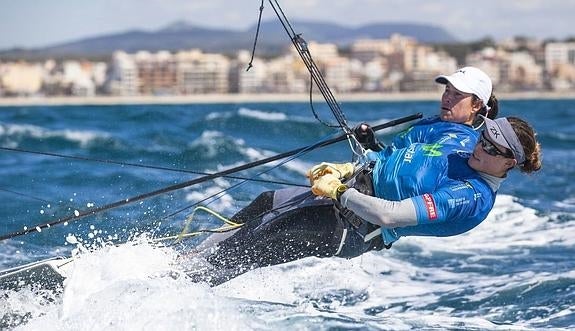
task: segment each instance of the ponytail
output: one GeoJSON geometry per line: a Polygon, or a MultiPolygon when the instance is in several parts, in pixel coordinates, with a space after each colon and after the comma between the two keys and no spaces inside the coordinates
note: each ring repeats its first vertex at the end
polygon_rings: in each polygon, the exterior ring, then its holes
{"type": "MultiPolygon", "coordinates": [[[[482,115],[490,119],[495,119],[499,113],[499,109],[498,100],[494,94],[492,93],[488,101],[487,106],[489,107],[489,111],[485,105],[483,105],[476,115],[474,120],[472,124],[473,128],[478,129],[483,125],[484,119],[478,115],[482,115]]],[[[473,95],[473,102],[483,102],[475,95],[473,95]]]]}
{"type": "Polygon", "coordinates": [[[532,127],[525,121],[515,117],[507,117],[507,119],[513,128],[523,148],[525,156],[525,160],[522,164],[518,164],[517,166],[521,172],[526,173],[534,172],[540,170],[542,165],[541,156],[541,147],[536,138],[536,134],[532,127]]]}

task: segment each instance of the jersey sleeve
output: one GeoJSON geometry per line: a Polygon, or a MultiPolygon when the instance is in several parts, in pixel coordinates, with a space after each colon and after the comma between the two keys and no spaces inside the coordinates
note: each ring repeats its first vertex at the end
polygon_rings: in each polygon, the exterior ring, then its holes
{"type": "Polygon", "coordinates": [[[415,206],[418,224],[432,224],[450,221],[456,221],[474,218],[479,214],[485,212],[478,203],[478,199],[483,194],[477,191],[469,182],[460,183],[445,187],[433,193],[427,193],[411,198],[415,206]]]}

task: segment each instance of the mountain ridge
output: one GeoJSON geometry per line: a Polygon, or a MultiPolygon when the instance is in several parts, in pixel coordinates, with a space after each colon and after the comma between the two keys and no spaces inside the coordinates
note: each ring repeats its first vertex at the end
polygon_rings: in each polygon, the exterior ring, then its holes
{"type": "MultiPolygon", "coordinates": [[[[127,52],[135,52],[141,50],[155,51],[162,50],[174,51],[195,48],[208,52],[231,53],[241,49],[250,49],[253,44],[257,25],[255,24],[244,30],[236,30],[221,28],[210,28],[198,26],[185,21],[177,21],[154,31],[135,29],[115,33],[89,37],[39,48],[0,50],[0,57],[7,59],[12,58],[82,57],[107,57],[117,50],[123,50],[127,52]]],[[[330,42],[345,47],[355,40],[362,38],[381,39],[389,38],[392,34],[396,33],[412,37],[423,43],[452,43],[458,41],[442,28],[437,26],[415,23],[373,23],[355,27],[347,27],[334,23],[314,21],[294,20],[292,26],[297,33],[301,33],[306,40],[324,43],[330,42]]],[[[258,53],[265,55],[276,55],[289,46],[290,42],[281,24],[277,21],[262,21],[258,41],[258,53]]]]}

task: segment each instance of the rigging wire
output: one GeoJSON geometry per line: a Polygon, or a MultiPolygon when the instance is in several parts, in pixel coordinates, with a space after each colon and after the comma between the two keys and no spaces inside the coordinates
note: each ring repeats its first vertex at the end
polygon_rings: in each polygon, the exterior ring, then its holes
{"type": "Polygon", "coordinates": [[[318,88],[329,106],[341,129],[348,134],[353,134],[347,123],[347,121],[339,105],[324,78],[321,72],[314,61],[309,50],[307,42],[303,38],[301,34],[296,34],[294,30],[282,9],[277,0],[269,0],[269,2],[299,55],[306,66],[318,88]]]}
{"type": "Polygon", "coordinates": [[[264,0],[261,0],[261,4],[259,8],[259,14],[257,26],[256,30],[256,34],[254,40],[251,56],[251,58],[246,69],[246,72],[250,70],[253,66],[254,57],[259,34],[262,16],[263,11],[264,7],[264,0]]]}
{"type": "Polygon", "coordinates": [[[343,140],[345,138],[340,136],[330,139],[321,141],[315,144],[256,161],[229,169],[216,173],[207,175],[183,182],[165,187],[160,189],[117,201],[106,205],[83,211],[75,210],[73,215],[66,216],[55,220],[18,231],[13,232],[5,235],[0,235],[0,241],[11,238],[28,234],[32,232],[53,226],[59,224],[77,220],[88,216],[93,215],[122,206],[139,201],[201,183],[210,180],[248,169],[292,156],[297,155],[343,140]]]}
{"type": "MultiPolygon", "coordinates": [[[[357,140],[348,124],[343,112],[325,80],[320,70],[314,61],[309,50],[308,44],[301,35],[296,33],[280,5],[277,0],[268,0],[271,6],[295,48],[308,70],[312,78],[328,105],[340,127],[346,134],[352,152],[356,163],[365,163],[367,160],[365,156],[366,151],[363,147],[357,140]]],[[[317,117],[312,107],[315,116],[317,117]]]]}
{"type": "MultiPolygon", "coordinates": [[[[106,159],[91,158],[71,155],[60,154],[49,152],[36,151],[16,148],[0,147],[0,150],[6,151],[32,154],[56,157],[77,160],[95,162],[125,166],[137,167],[141,168],[157,170],[168,171],[201,175],[212,175],[209,173],[191,170],[149,165],[135,163],[123,162],[106,159]]],[[[305,185],[282,181],[258,179],[259,178],[250,178],[239,176],[221,176],[225,178],[244,180],[273,184],[277,184],[290,186],[309,187],[309,185],[305,185]]]]}
{"type": "MultiPolygon", "coordinates": [[[[320,141],[315,144],[306,147],[300,148],[270,157],[232,168],[213,174],[207,175],[184,182],[168,186],[157,190],[114,202],[103,206],[84,211],[75,210],[73,215],[66,216],[47,223],[41,224],[3,235],[0,235],[0,241],[24,235],[59,224],[65,223],[69,221],[75,221],[88,216],[93,215],[125,205],[146,199],[155,196],[197,184],[220,177],[248,169],[295,155],[304,151],[310,151],[342,141],[348,137],[344,133],[332,139],[320,141]]],[[[419,113],[401,118],[373,127],[375,132],[384,128],[395,126],[410,121],[421,118],[422,114],[419,113]]]]}
{"type": "MultiPolygon", "coordinates": [[[[172,213],[161,218],[160,220],[164,220],[168,218],[172,217],[184,211],[199,205],[204,202],[210,200],[212,200],[205,204],[208,205],[216,201],[222,197],[224,193],[228,192],[244,184],[248,180],[244,180],[237,183],[231,186],[213,194],[205,198],[190,205],[184,207],[172,213]]],[[[262,171],[253,176],[258,176],[262,175],[291,161],[313,150],[315,148],[305,148],[294,154],[290,156],[286,159],[282,161],[278,164],[268,169],[262,171]]],[[[322,141],[328,141],[323,139],[322,141]]]]}
{"type": "Polygon", "coordinates": [[[337,125],[327,123],[320,119],[313,105],[313,76],[310,72],[309,97],[309,102],[312,113],[317,121],[324,125],[324,126],[332,128],[339,128],[339,126],[337,125]]]}
{"type": "MultiPolygon", "coordinates": [[[[344,114],[319,69],[315,63],[309,51],[307,43],[300,34],[296,34],[277,0],[269,0],[269,2],[309,72],[313,81],[323,96],[344,134],[337,138],[321,141],[316,144],[264,159],[213,174],[206,174],[202,177],[166,187],[109,204],[82,212],[75,210],[74,215],[61,218],[54,221],[38,225],[30,229],[26,229],[0,236],[0,240],[12,238],[30,233],[36,231],[58,224],[77,220],[81,218],[142,200],[220,177],[225,177],[232,173],[237,172],[277,160],[293,156],[293,157],[265,171],[259,173],[255,176],[265,173],[310,151],[347,138],[354,155],[361,157],[365,151],[354,135],[348,124],[344,114]]],[[[241,182],[236,184],[179,211],[177,213],[195,206],[204,201],[213,198],[212,202],[220,198],[220,194],[230,190],[252,179],[243,178],[241,182]]],[[[263,0],[262,0],[252,57],[247,69],[248,70],[253,66],[252,62],[254,57],[263,8],[263,0]]],[[[319,119],[313,107],[312,96],[313,85],[310,85],[310,100],[314,116],[319,119]]],[[[143,166],[127,163],[123,165],[143,166]]],[[[112,161],[103,161],[107,163],[117,163],[112,161]]],[[[42,153],[47,156],[53,153],[42,153]]],[[[388,126],[400,124],[396,123],[388,126]]],[[[54,154],[52,156],[62,156],[54,154]]],[[[6,147],[1,149],[8,150],[6,147]]]]}
{"type": "Polygon", "coordinates": [[[33,200],[39,201],[48,204],[52,204],[52,202],[45,199],[34,196],[27,194],[11,190],[10,189],[0,188],[0,191],[16,195],[27,198],[33,200]]]}

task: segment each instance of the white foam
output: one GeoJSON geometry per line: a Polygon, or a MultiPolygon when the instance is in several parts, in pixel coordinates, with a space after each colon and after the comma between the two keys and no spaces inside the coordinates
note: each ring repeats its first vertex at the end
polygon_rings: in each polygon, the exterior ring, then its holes
{"type": "MultiPolygon", "coordinates": [[[[176,277],[178,271],[174,269],[175,254],[172,250],[153,247],[143,242],[117,246],[107,246],[97,251],[80,255],[75,260],[60,302],[41,307],[42,312],[35,311],[33,319],[20,329],[27,330],[79,330],[83,329],[100,330],[110,329],[133,330],[148,329],[152,330],[197,329],[201,330],[216,329],[244,330],[251,329],[254,322],[250,315],[238,314],[232,302],[225,297],[214,295],[211,289],[205,285],[192,283],[183,276],[176,277]]],[[[32,305],[26,305],[25,309],[31,310],[32,305]]]]}
{"type": "Polygon", "coordinates": [[[286,114],[277,112],[268,112],[241,107],[238,111],[238,114],[242,116],[247,117],[253,118],[264,121],[284,121],[288,118],[286,114]]]}
{"type": "MultiPolygon", "coordinates": [[[[572,313],[569,309],[557,311],[549,316],[498,326],[488,320],[498,320],[514,306],[495,305],[486,311],[460,310],[441,304],[445,297],[454,297],[466,304],[481,303],[497,297],[501,293],[513,293],[519,289],[526,293],[543,283],[575,278],[575,270],[522,270],[506,273],[482,272],[493,267],[498,259],[528,257],[530,249],[546,245],[572,245],[572,240],[567,237],[571,225],[554,221],[550,216],[540,216],[535,210],[522,206],[513,196],[499,195],[493,211],[484,224],[466,234],[450,238],[402,238],[390,251],[372,252],[351,260],[335,258],[308,258],[281,265],[253,270],[213,289],[193,283],[184,277],[170,277],[180,272],[174,250],[150,246],[145,240],[118,246],[106,246],[92,253],[81,253],[68,280],[61,302],[46,305],[32,300],[29,304],[22,302],[18,309],[33,312],[33,318],[23,329],[71,330],[76,329],[105,329],[111,326],[121,329],[234,329],[269,329],[296,326],[306,329],[313,326],[298,319],[325,318],[330,326],[346,327],[333,321],[342,316],[369,325],[393,329],[411,329],[415,326],[445,326],[500,330],[523,329],[536,322],[540,323],[572,313]],[[374,316],[367,315],[365,311],[376,307],[385,312],[374,316]],[[264,305],[260,310],[255,303],[276,302],[285,306],[264,305]],[[427,258],[434,262],[429,264],[416,262],[427,258]],[[358,301],[351,305],[345,303],[350,297],[358,301]],[[347,294],[340,298],[333,295],[343,291],[347,294]]],[[[10,300],[26,300],[13,294],[10,300]]],[[[225,188],[228,184],[225,180],[217,185],[225,188]]]]}
{"type": "Polygon", "coordinates": [[[91,142],[97,139],[108,138],[110,134],[94,131],[78,131],[66,129],[62,130],[51,130],[41,127],[33,125],[9,124],[0,125],[0,136],[4,135],[9,136],[19,135],[28,136],[32,138],[41,139],[60,137],[78,143],[83,147],[87,146],[91,142]]]}

